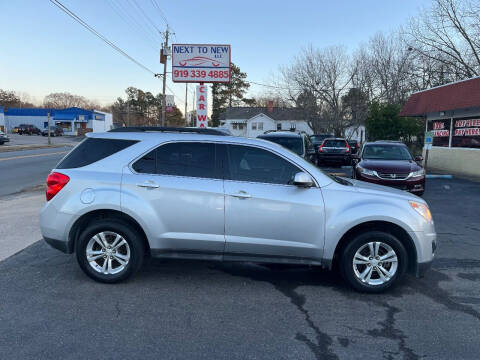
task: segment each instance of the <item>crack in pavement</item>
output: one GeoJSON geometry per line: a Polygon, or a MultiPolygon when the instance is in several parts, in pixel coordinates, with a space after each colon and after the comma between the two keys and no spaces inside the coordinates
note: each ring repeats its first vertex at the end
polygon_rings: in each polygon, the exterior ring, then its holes
{"type": "MultiPolygon", "coordinates": [[[[308,346],[317,359],[326,359],[330,360],[339,359],[331,348],[333,342],[333,338],[319,328],[312,319],[309,312],[304,306],[306,302],[305,296],[298,293],[295,288],[304,285],[317,285],[322,282],[322,279],[311,278],[304,272],[299,276],[293,272],[283,272],[267,270],[261,266],[256,265],[237,267],[223,265],[217,265],[217,269],[233,276],[246,277],[252,280],[266,282],[272,284],[274,288],[288,298],[291,304],[293,304],[297,309],[303,315],[308,326],[315,334],[315,342],[310,339],[304,334],[300,332],[296,332],[295,339],[302,342],[308,346]]],[[[342,346],[346,346],[343,337],[340,342],[342,346]]],[[[348,339],[346,344],[348,345],[348,339]]]]}

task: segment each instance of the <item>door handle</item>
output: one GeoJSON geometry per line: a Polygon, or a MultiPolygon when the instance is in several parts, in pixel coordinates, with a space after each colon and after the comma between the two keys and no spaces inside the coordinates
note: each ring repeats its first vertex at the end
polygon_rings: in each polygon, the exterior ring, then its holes
{"type": "Polygon", "coordinates": [[[239,191],[239,192],[234,194],[230,194],[230,196],[240,198],[251,198],[251,195],[244,191],[239,191]]]}
{"type": "Polygon", "coordinates": [[[150,188],[159,188],[159,185],[152,181],[146,181],[143,183],[139,183],[135,184],[139,187],[150,188]]]}

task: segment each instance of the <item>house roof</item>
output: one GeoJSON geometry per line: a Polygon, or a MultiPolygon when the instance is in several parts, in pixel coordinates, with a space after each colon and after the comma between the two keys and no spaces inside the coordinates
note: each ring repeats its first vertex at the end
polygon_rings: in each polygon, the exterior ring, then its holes
{"type": "Polygon", "coordinates": [[[303,109],[297,108],[290,108],[274,107],[271,113],[267,107],[228,107],[224,112],[220,114],[219,118],[220,120],[241,119],[249,119],[259,114],[263,114],[275,120],[305,120],[305,114],[303,109]]]}
{"type": "Polygon", "coordinates": [[[429,89],[412,94],[407,101],[400,112],[400,116],[424,116],[428,113],[475,107],[480,107],[480,77],[476,77],[471,79],[452,83],[429,89]]]}

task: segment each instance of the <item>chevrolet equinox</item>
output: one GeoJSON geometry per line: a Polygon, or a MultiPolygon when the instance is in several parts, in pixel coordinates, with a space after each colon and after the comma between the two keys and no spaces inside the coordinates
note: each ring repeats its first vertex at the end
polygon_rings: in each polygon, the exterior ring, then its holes
{"type": "Polygon", "coordinates": [[[332,176],[282,146],[265,140],[228,136],[214,129],[160,128],[122,128],[105,133],[90,134],[58,163],[47,178],[46,203],[41,210],[40,221],[42,234],[46,242],[65,253],[75,253],[80,267],[90,277],[100,282],[113,283],[127,279],[139,269],[145,256],[160,257],[309,265],[338,269],[346,281],[355,289],[366,292],[380,292],[397,283],[406,271],[421,276],[432,262],[436,246],[436,235],[430,211],[425,200],[404,191],[360,181],[332,176]]]}

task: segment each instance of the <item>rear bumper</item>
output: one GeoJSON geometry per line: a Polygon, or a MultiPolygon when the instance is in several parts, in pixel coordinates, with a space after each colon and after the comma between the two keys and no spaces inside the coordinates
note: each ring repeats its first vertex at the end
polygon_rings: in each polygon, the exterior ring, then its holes
{"type": "Polygon", "coordinates": [[[52,247],[65,253],[69,254],[73,252],[73,248],[69,242],[58,240],[50,238],[44,237],[45,242],[48,244],[52,247]]]}
{"type": "Polygon", "coordinates": [[[317,158],[319,161],[323,161],[327,162],[329,161],[342,162],[346,162],[350,160],[350,155],[344,154],[337,154],[319,153],[318,155],[317,153],[317,158]]]}

